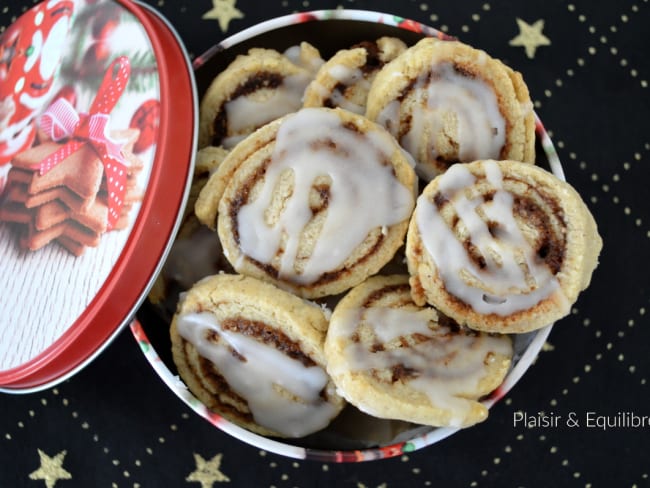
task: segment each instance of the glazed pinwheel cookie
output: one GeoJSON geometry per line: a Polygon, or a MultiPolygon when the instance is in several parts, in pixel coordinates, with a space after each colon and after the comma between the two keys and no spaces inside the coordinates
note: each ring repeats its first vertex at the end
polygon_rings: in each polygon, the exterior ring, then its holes
{"type": "Polygon", "coordinates": [[[220,146],[206,146],[197,151],[194,174],[197,175],[201,175],[210,174],[214,172],[225,158],[229,151],[220,146]]]}
{"type": "Polygon", "coordinates": [[[194,205],[199,196],[202,189],[209,180],[210,175],[215,171],[229,151],[221,147],[207,146],[197,152],[192,183],[177,236],[170,251],[162,271],[157,277],[148,297],[150,302],[160,305],[165,303],[173,295],[170,291],[172,283],[177,284],[180,288],[184,289],[190,286],[199,278],[217,271],[226,269],[227,261],[223,258],[220,246],[214,244],[212,232],[205,228],[194,212],[194,205]]]}
{"type": "Polygon", "coordinates": [[[314,75],[325,62],[322,58],[319,51],[316,47],[305,41],[304,41],[299,44],[290,47],[282,53],[291,61],[291,62],[300,67],[305,69],[314,75]]]}
{"type": "Polygon", "coordinates": [[[305,108],[264,126],[234,148],[213,177],[218,178],[222,168],[228,168],[231,175],[222,195],[208,195],[209,183],[200,198],[205,204],[218,205],[218,233],[225,255],[237,272],[272,282],[305,298],[312,298],[341,293],[376,272],[391,259],[403,242],[415,201],[416,176],[406,154],[384,129],[363,117],[341,109],[305,108]]]}
{"type": "Polygon", "coordinates": [[[315,79],[310,83],[305,91],[304,100],[304,107],[339,107],[360,114],[364,114],[366,109],[366,101],[371,84],[378,71],[387,63],[406,50],[406,44],[399,39],[391,37],[382,37],[372,42],[363,42],[348,49],[339,51],[322,66],[316,74],[315,79]]]}
{"type": "MultiPolygon", "coordinates": [[[[186,212],[193,212],[200,223],[204,223],[213,222],[216,217],[216,208],[211,208],[211,206],[205,206],[200,196],[204,189],[209,183],[214,186],[215,184],[219,187],[216,191],[222,193],[225,181],[212,178],[228,155],[229,151],[220,146],[207,146],[200,149],[197,153],[194,173],[194,177],[189,200],[186,208],[186,212]]],[[[211,193],[213,190],[205,190],[211,193]]]]}
{"type": "Polygon", "coordinates": [[[323,344],[327,320],[321,308],[270,285],[251,278],[236,275],[218,274],[200,280],[182,298],[171,324],[172,354],[181,378],[197,398],[211,410],[237,424],[259,434],[286,437],[300,437],[322,429],[340,412],[345,404],[325,370],[323,344]]]}
{"type": "Polygon", "coordinates": [[[302,106],[302,99],[305,88],[313,78],[313,72],[291,62],[286,56],[272,49],[252,48],[247,54],[238,56],[228,67],[215,78],[204,95],[200,105],[199,136],[199,148],[209,145],[222,147],[229,149],[251,132],[274,119],[296,110],[302,106]]]}
{"type": "Polygon", "coordinates": [[[332,314],[325,344],[327,368],[339,391],[346,400],[368,414],[376,417],[403,420],[426,425],[465,427],[482,421],[488,416],[488,409],[477,400],[490,393],[501,384],[509,368],[513,352],[512,342],[508,336],[478,332],[459,326],[445,317],[439,316],[434,308],[416,306],[410,297],[409,277],[405,275],[374,276],[354,288],[339,302],[332,314]]]}
{"type": "Polygon", "coordinates": [[[535,156],[535,121],[528,90],[520,74],[483,52],[460,42],[427,38],[420,41],[384,67],[377,75],[369,91],[366,116],[386,127],[412,155],[418,163],[417,171],[425,180],[443,172],[453,163],[485,159],[509,159],[533,163],[535,156]]]}
{"type": "Polygon", "coordinates": [[[184,212],[184,219],[193,212],[193,208],[202,188],[206,185],[210,177],[216,170],[228,153],[228,151],[221,147],[207,146],[198,151],[196,156],[193,179],[190,191],[188,202],[184,212]]]}
{"type": "Polygon", "coordinates": [[[570,185],[538,167],[513,161],[486,160],[454,166],[428,184],[419,198],[408,230],[406,254],[414,301],[419,304],[428,302],[458,322],[478,330],[507,333],[519,333],[541,328],[568,314],[579,293],[589,285],[602,245],[594,218],[578,194],[570,185]]]}

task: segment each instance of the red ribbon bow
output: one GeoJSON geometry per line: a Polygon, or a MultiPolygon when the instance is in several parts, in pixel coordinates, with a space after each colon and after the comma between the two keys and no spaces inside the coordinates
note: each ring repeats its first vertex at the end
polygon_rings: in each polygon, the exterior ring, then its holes
{"type": "Polygon", "coordinates": [[[39,174],[43,175],[80,148],[85,144],[90,144],[103,163],[108,191],[108,230],[112,229],[119,219],[125,196],[128,168],[121,150],[123,144],[110,138],[106,131],[110,114],[124,90],[130,76],[130,63],[127,57],[121,56],[113,61],[106,72],[88,114],[79,114],[67,100],[60,98],[47,109],[40,118],[40,127],[55,141],[69,139],[63,146],[38,164],[39,174]]]}

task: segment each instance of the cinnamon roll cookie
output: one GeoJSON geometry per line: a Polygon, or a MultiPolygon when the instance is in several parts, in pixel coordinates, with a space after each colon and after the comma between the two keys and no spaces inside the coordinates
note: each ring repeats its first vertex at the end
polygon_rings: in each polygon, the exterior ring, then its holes
{"type": "Polygon", "coordinates": [[[230,177],[222,195],[208,195],[210,181],[199,198],[206,205],[218,206],[218,233],[226,256],[237,272],[272,282],[307,299],[340,293],[375,273],[391,259],[403,242],[415,201],[416,177],[407,155],[384,129],[363,117],[341,109],[305,108],[263,127],[233,149],[214,176],[218,178],[222,168],[229,168],[230,177]]]}
{"type": "Polygon", "coordinates": [[[202,188],[206,185],[210,177],[217,169],[223,160],[227,155],[228,151],[221,147],[207,146],[197,151],[194,170],[193,178],[187,205],[186,205],[183,218],[191,217],[194,212],[194,206],[202,188]]]}
{"type": "Polygon", "coordinates": [[[220,146],[205,146],[197,151],[194,174],[197,175],[201,175],[212,174],[224,160],[228,153],[228,150],[220,146]]]}
{"type": "Polygon", "coordinates": [[[593,217],[579,195],[572,187],[541,168],[513,161],[486,160],[454,166],[428,184],[419,198],[408,231],[406,253],[414,301],[419,304],[428,302],[458,322],[478,330],[508,333],[526,332],[543,327],[568,314],[580,291],[586,288],[597,265],[602,243],[593,217]]]}
{"type": "Polygon", "coordinates": [[[364,114],[366,109],[366,101],[371,84],[378,71],[387,63],[406,50],[406,44],[398,38],[390,37],[382,37],[374,41],[363,42],[348,49],[340,50],[322,66],[316,74],[315,79],[307,86],[304,96],[304,107],[339,107],[360,114],[364,114]]]}
{"type": "Polygon", "coordinates": [[[374,276],[350,291],[338,304],[332,314],[325,344],[327,368],[339,391],[349,402],[370,415],[381,418],[398,419],[426,425],[466,427],[482,421],[488,416],[488,409],[477,400],[490,393],[501,384],[509,368],[513,352],[512,341],[508,336],[488,334],[467,329],[440,315],[431,307],[419,307],[411,299],[408,275],[404,275],[374,276]]]}
{"type": "Polygon", "coordinates": [[[443,172],[453,163],[485,159],[509,159],[533,163],[535,158],[535,122],[529,93],[521,75],[485,53],[457,41],[444,41],[433,38],[427,38],[420,41],[384,67],[377,75],[369,91],[366,115],[387,128],[418,162],[418,173],[427,180],[443,172]]]}
{"type": "Polygon", "coordinates": [[[237,424],[259,434],[284,437],[300,437],[322,429],[340,412],[345,404],[325,370],[323,345],[327,320],[322,309],[318,306],[302,300],[267,283],[243,276],[218,274],[203,279],[193,286],[182,298],[171,324],[172,353],[180,376],[195,396],[210,409],[237,424]]]}
{"type": "Polygon", "coordinates": [[[294,45],[285,50],[283,53],[292,63],[308,71],[313,75],[318,71],[325,61],[321,57],[320,52],[316,47],[303,40],[300,44],[294,45]]]}
{"type": "Polygon", "coordinates": [[[247,54],[238,56],[228,67],[215,78],[207,90],[200,104],[199,137],[199,148],[209,145],[222,147],[229,149],[246,136],[266,123],[300,108],[305,88],[313,78],[313,72],[290,61],[288,57],[272,49],[252,48],[247,54]]]}

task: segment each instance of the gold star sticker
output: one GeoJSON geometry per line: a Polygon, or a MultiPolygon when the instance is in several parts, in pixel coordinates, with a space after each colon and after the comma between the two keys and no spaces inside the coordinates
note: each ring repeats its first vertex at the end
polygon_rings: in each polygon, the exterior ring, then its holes
{"type": "Polygon", "coordinates": [[[202,18],[205,19],[217,19],[222,32],[226,32],[228,30],[229,22],[234,19],[240,19],[244,17],[243,13],[235,7],[236,0],[212,0],[213,8],[204,14],[202,18]]]}
{"type": "Polygon", "coordinates": [[[47,488],[54,488],[55,484],[60,480],[71,479],[72,475],[62,467],[63,461],[67,453],[64,449],[52,458],[39,449],[38,452],[40,459],[40,468],[29,474],[29,478],[33,480],[44,480],[47,488]]]}
{"type": "Polygon", "coordinates": [[[533,25],[529,24],[517,17],[516,21],[518,25],[520,33],[508,43],[512,46],[524,46],[527,57],[533,59],[537,48],[541,46],[546,46],[551,44],[551,41],[541,33],[544,26],[544,19],[537,20],[533,25]]]}
{"type": "Polygon", "coordinates": [[[231,480],[220,471],[220,467],[222,455],[220,454],[216,455],[209,461],[207,461],[198,454],[194,453],[194,458],[196,466],[196,470],[191,473],[185,480],[189,482],[198,482],[201,484],[201,488],[212,488],[215,482],[228,482],[231,480]]]}
{"type": "Polygon", "coordinates": [[[549,342],[545,342],[542,347],[542,351],[545,352],[553,351],[555,350],[555,346],[554,346],[549,342]]]}

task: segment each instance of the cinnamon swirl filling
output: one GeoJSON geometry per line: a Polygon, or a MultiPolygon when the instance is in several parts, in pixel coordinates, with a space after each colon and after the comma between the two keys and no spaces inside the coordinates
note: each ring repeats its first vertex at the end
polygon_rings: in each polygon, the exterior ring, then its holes
{"type": "Polygon", "coordinates": [[[514,162],[486,160],[453,167],[430,183],[418,200],[407,243],[407,257],[413,277],[414,297],[419,302],[428,301],[461,323],[483,330],[515,331],[530,330],[543,326],[567,314],[596,264],[596,259],[590,245],[599,250],[599,241],[591,215],[572,189],[542,169],[514,162]],[[592,246],[584,237],[588,234],[594,238],[592,246]],[[590,259],[582,259],[585,253],[590,259]]]}
{"type": "Polygon", "coordinates": [[[465,163],[480,159],[509,159],[534,163],[534,117],[528,90],[520,75],[486,53],[456,41],[443,41],[435,39],[423,39],[381,69],[374,81],[368,95],[366,116],[387,128],[416,160],[418,174],[427,181],[442,173],[455,163],[465,163]]]}
{"type": "Polygon", "coordinates": [[[415,175],[402,150],[384,130],[360,116],[337,109],[311,108],[289,115],[266,129],[273,134],[264,154],[256,153],[242,161],[220,202],[218,231],[229,260],[237,271],[275,282],[305,297],[323,296],[340,292],[361,281],[391,259],[402,242],[414,204],[415,175]]]}
{"type": "Polygon", "coordinates": [[[374,276],[348,293],[336,307],[332,315],[325,345],[329,373],[346,399],[362,410],[380,417],[393,418],[437,426],[467,426],[485,420],[488,409],[476,401],[501,383],[508,369],[512,355],[512,343],[510,338],[470,330],[439,314],[431,307],[418,307],[412,302],[407,275],[374,276]]]}
{"type": "Polygon", "coordinates": [[[207,407],[234,422],[261,434],[287,437],[300,437],[324,428],[341,410],[343,403],[326,372],[322,348],[327,321],[321,309],[266,283],[240,276],[221,274],[204,278],[188,291],[172,321],[171,333],[173,358],[183,379],[192,391],[207,407]]]}
{"type": "Polygon", "coordinates": [[[313,78],[313,72],[293,61],[283,54],[271,49],[253,48],[243,55],[238,56],[230,65],[213,80],[201,102],[200,113],[199,147],[218,146],[230,149],[258,128],[275,119],[299,109],[302,105],[302,98],[306,87],[313,78]]]}

